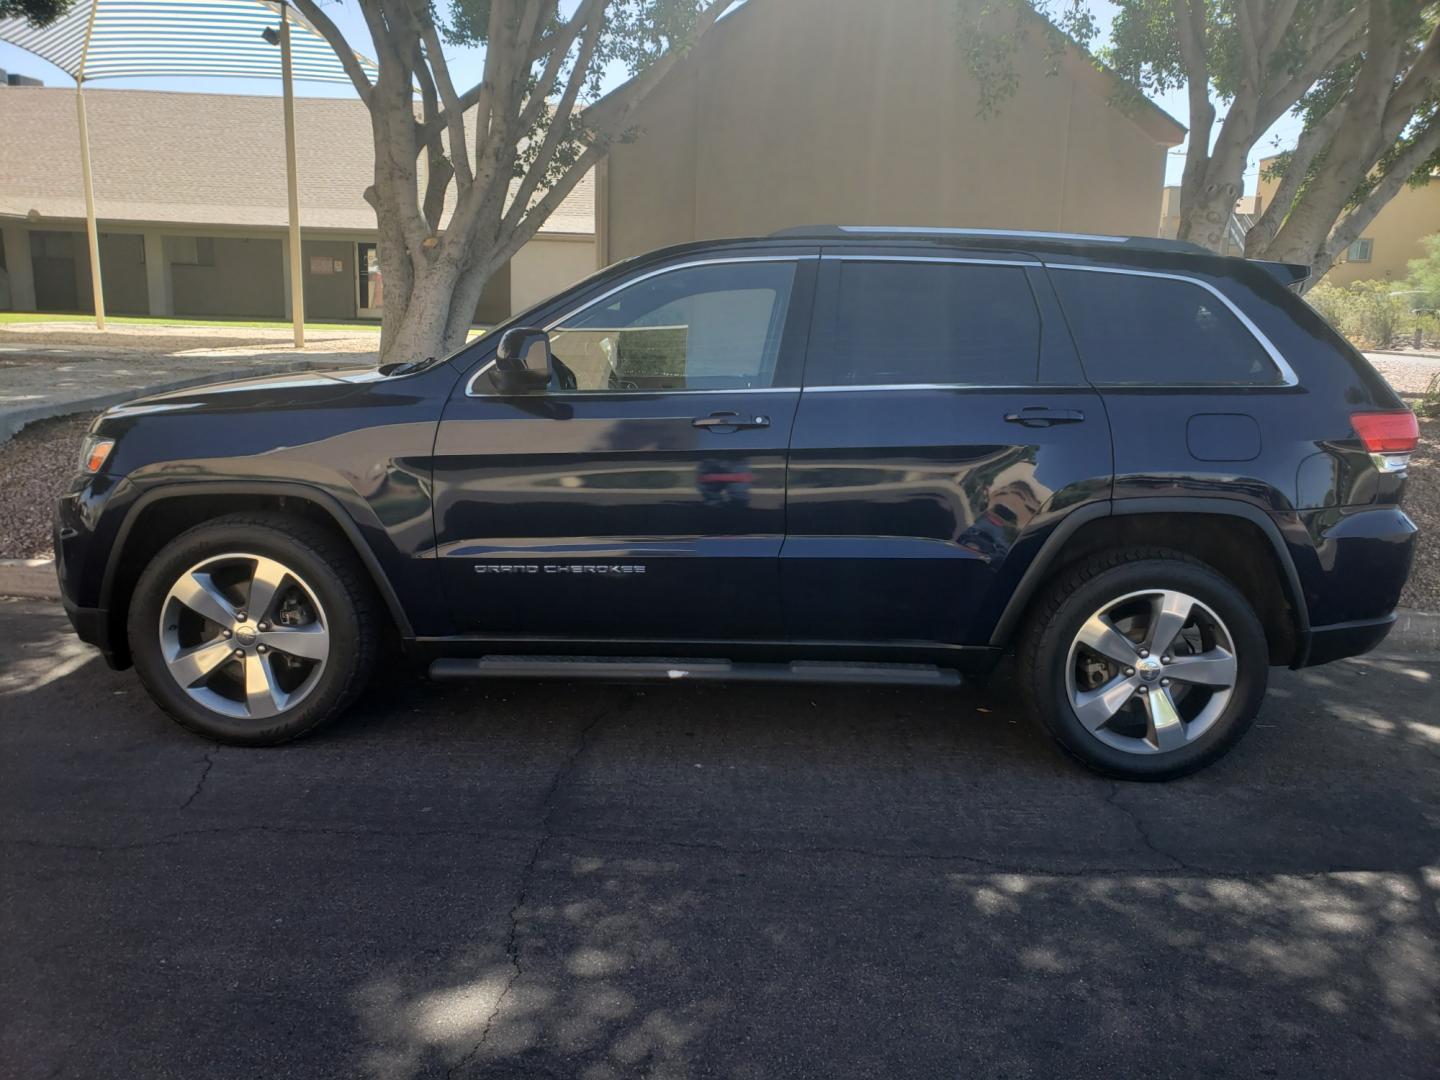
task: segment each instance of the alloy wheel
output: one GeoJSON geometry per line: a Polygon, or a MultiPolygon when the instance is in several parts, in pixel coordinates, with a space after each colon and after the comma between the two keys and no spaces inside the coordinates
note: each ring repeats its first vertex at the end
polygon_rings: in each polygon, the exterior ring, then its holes
{"type": "Polygon", "coordinates": [[[276,716],[300,703],[316,687],[330,654],[330,633],[326,615],[314,590],[297,572],[274,559],[257,554],[238,552],[212,556],[191,567],[174,582],[161,606],[159,634],[162,655],[171,678],[198,704],[216,713],[240,719],[263,719],[276,716]]]}
{"type": "Polygon", "coordinates": [[[1100,742],[1131,754],[1156,754],[1177,750],[1201,737],[1217,721],[1233,696],[1238,676],[1235,645],[1220,616],[1196,598],[1175,590],[1158,589],[1130,593],[1106,604],[1083,623],[1070,648],[1065,669],[1069,703],[1083,727],[1100,742]]]}

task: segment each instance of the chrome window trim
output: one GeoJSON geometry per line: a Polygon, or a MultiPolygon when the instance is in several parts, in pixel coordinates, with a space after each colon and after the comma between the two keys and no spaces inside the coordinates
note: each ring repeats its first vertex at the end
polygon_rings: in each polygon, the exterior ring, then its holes
{"type": "Polygon", "coordinates": [[[1013,230],[982,228],[851,226],[838,226],[841,232],[851,234],[873,234],[1015,238],[1061,240],[1119,244],[1127,243],[1128,237],[1110,235],[1028,230],[1013,230]]]}
{"type": "Polygon", "coordinates": [[[1050,270],[1062,270],[1175,280],[1200,287],[1220,301],[1248,331],[1276,366],[1282,378],[1281,383],[1217,383],[1213,384],[1147,383],[1096,383],[1101,386],[1132,387],[1166,387],[1197,386],[1221,389],[1236,387],[1251,389],[1273,388],[1277,385],[1291,388],[1300,384],[1297,375],[1276,346],[1234,302],[1209,283],[1190,275],[1125,268],[1046,262],[1045,267],[1050,270]]]}
{"type": "Polygon", "coordinates": [[[1061,390],[1094,389],[1088,386],[1049,384],[982,384],[960,383],[894,383],[890,384],[858,384],[805,386],[803,393],[827,393],[891,391],[976,390],[1026,391],[1039,392],[1061,390]]]}
{"type": "Polygon", "coordinates": [[[1043,263],[1037,259],[1028,260],[981,257],[937,256],[920,256],[850,253],[828,254],[820,256],[823,261],[858,262],[888,262],[997,265],[1039,270],[1043,268],[1043,263]]]}
{"type": "MultiPolygon", "coordinates": [[[[541,328],[548,333],[562,323],[631,286],[660,275],[681,270],[707,266],[747,263],[797,262],[819,260],[819,254],[787,254],[726,257],[698,260],[666,265],[636,276],[627,278],[613,288],[563,314],[541,328]]],[[[652,396],[658,393],[751,393],[755,392],[798,391],[800,386],[785,387],[747,388],[733,390],[627,391],[597,390],[571,392],[576,396],[648,394],[652,396]]],[[[466,383],[466,397],[494,397],[498,395],[474,393],[475,382],[495,364],[493,359],[475,372],[466,383]]]]}

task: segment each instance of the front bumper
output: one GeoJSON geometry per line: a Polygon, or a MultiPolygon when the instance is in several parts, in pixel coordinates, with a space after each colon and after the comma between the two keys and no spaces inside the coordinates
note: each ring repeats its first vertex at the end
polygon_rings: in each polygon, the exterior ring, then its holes
{"type": "Polygon", "coordinates": [[[119,514],[105,514],[119,485],[103,477],[95,480],[77,477],[76,483],[57,502],[54,523],[54,549],[62,603],[79,639],[97,647],[112,668],[125,668],[131,665],[123,628],[117,628],[105,594],[106,577],[119,514]]]}
{"type": "Polygon", "coordinates": [[[128,651],[118,646],[112,633],[110,613],[107,609],[80,607],[62,596],[62,605],[78,637],[84,642],[98,648],[106,662],[112,669],[121,670],[130,666],[128,651]]]}

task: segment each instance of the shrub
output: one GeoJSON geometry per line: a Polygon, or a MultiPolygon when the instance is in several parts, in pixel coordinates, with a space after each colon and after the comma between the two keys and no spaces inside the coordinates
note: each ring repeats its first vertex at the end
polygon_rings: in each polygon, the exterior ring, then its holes
{"type": "Polygon", "coordinates": [[[1416,319],[1411,313],[1407,297],[1391,295],[1401,287],[1391,281],[1372,280],[1354,282],[1344,287],[1322,282],[1305,294],[1309,303],[1354,344],[1361,348],[1388,348],[1399,333],[1414,326],[1416,319]]]}

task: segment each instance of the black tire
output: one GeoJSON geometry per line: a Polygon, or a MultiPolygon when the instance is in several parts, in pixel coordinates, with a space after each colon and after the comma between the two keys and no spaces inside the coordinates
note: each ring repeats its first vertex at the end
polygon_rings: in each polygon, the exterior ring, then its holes
{"type": "Polygon", "coordinates": [[[152,699],[183,727],[205,738],[230,745],[267,746],[283,743],[307,734],[348,707],[362,691],[375,662],[382,626],[372,582],[346,541],[329,530],[303,519],[281,514],[233,514],[206,522],[174,538],[147,566],[136,583],[129,610],[127,632],[135,668],[152,699]],[[205,707],[184,690],[168,670],[161,638],[162,608],[171,589],[189,569],[210,558],[238,550],[276,560],[299,574],[324,609],[329,637],[328,657],[305,694],[291,707],[264,718],[238,718],[205,707]]]}
{"type": "Polygon", "coordinates": [[[1062,749],[1094,771],[1113,778],[1151,781],[1173,779],[1202,769],[1228,752],[1251,725],[1262,703],[1267,685],[1269,658],[1264,628],[1250,604],[1233,584],[1210,567],[1178,552],[1154,548],[1106,551],[1066,570],[1049,586],[1029,614],[1019,644],[1017,659],[1022,696],[1029,712],[1062,749]],[[1201,734],[1171,750],[1137,753],[1111,746],[1082,724],[1071,701],[1067,670],[1071,662],[1071,647],[1091,616],[1128,595],[1158,589],[1181,591],[1205,605],[1224,623],[1234,647],[1235,681],[1228,701],[1201,734]]]}

